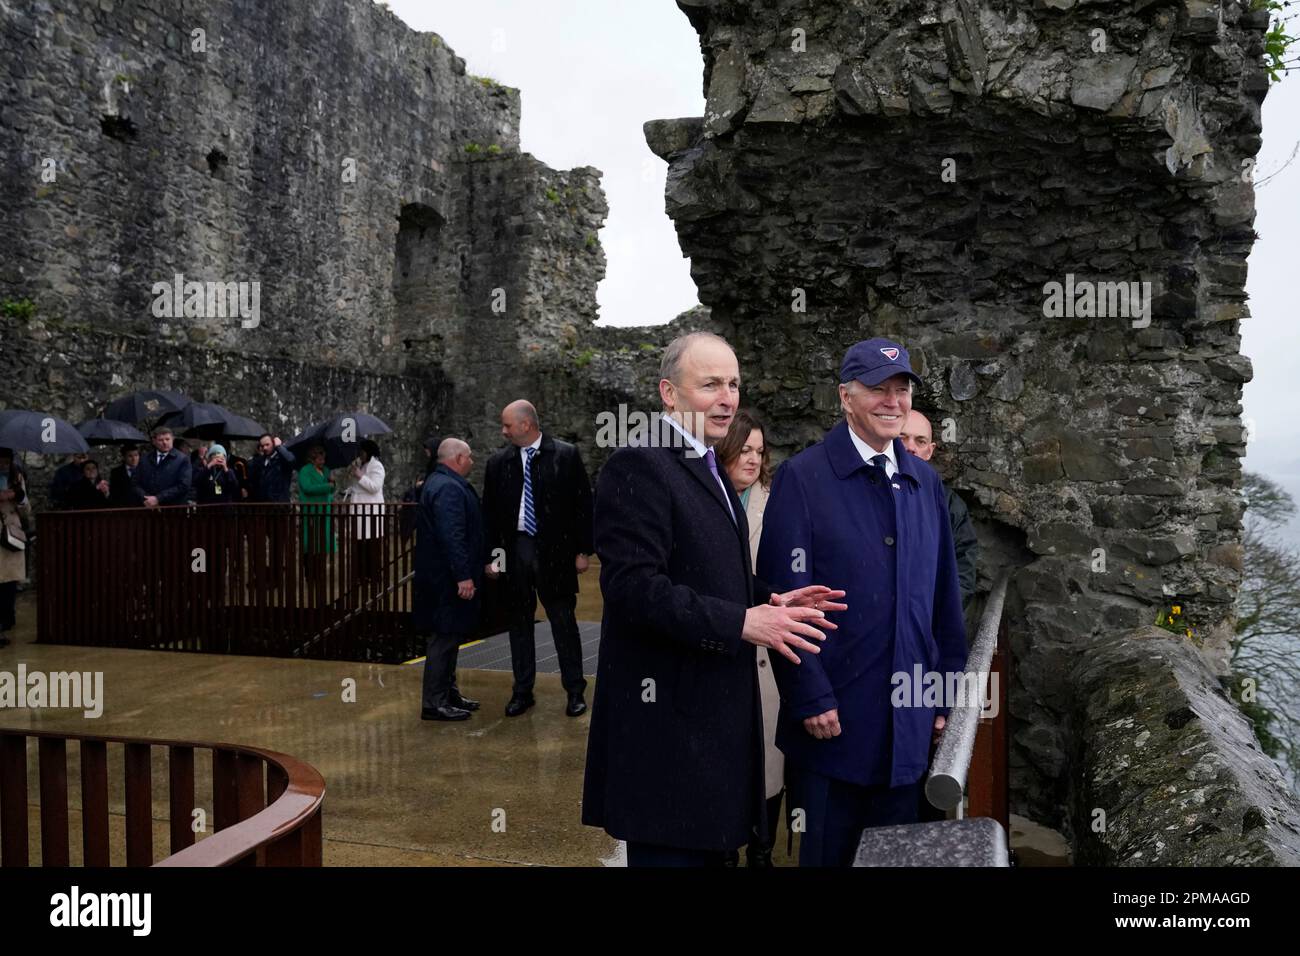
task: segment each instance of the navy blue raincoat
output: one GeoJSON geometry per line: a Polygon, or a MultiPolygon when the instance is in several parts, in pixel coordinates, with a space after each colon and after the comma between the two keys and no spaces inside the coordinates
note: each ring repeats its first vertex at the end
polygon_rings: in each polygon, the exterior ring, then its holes
{"type": "Polygon", "coordinates": [[[413,618],[415,633],[469,634],[478,623],[483,572],[487,562],[480,504],[477,493],[467,480],[444,465],[438,465],[422,486],[417,518],[413,618]],[[476,594],[470,601],[458,598],[456,582],[473,579],[476,594]]]}
{"type": "Polygon", "coordinates": [[[839,630],[829,631],[818,655],[797,651],[802,663],[796,667],[779,654],[769,654],[782,699],[776,741],[790,763],[832,778],[862,785],[899,786],[916,782],[926,771],[934,716],[948,708],[911,705],[925,699],[922,688],[911,691],[917,671],[958,672],[964,667],[967,650],[956,562],[944,487],[933,467],[908,453],[898,439],[893,442],[898,469],[892,481],[878,468],[863,461],[843,420],[823,440],[784,463],[776,474],[765,514],[756,573],[778,593],[816,583],[844,591],[848,611],[829,613],[839,630]],[[828,740],[817,740],[802,727],[802,720],[837,708],[842,734],[828,740]],[[909,706],[893,707],[890,695],[901,696],[909,706]],[[909,685],[892,682],[894,674],[907,674],[909,685]]]}

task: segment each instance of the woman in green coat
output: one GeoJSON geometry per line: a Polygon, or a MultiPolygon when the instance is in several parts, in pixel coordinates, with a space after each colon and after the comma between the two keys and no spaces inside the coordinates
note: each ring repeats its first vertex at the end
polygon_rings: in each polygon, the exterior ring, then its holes
{"type": "Polygon", "coordinates": [[[303,506],[302,542],[304,554],[316,554],[333,553],[336,549],[332,534],[331,521],[328,507],[334,494],[334,485],[325,466],[325,449],[320,446],[313,446],[308,453],[308,462],[298,472],[299,501],[303,506]]]}

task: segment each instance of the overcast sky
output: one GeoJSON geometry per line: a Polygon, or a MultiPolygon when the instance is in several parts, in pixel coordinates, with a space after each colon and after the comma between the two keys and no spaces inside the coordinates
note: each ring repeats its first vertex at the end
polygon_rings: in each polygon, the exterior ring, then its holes
{"type": "MultiPolygon", "coordinates": [[[[703,108],[701,58],[696,34],[672,0],[546,0],[390,0],[392,10],[414,29],[438,32],[474,72],[522,90],[522,147],[556,169],[590,165],[600,168],[611,212],[600,237],[608,258],[607,276],[597,291],[602,324],[650,324],[668,321],[696,303],[696,291],[662,202],[666,165],[648,151],[640,128],[647,119],[701,115],[703,108]]],[[[1300,190],[1300,158],[1258,189],[1256,229],[1260,236],[1248,264],[1252,318],[1242,324],[1243,350],[1254,361],[1255,379],[1245,391],[1245,416],[1253,420],[1255,436],[1245,465],[1279,480],[1300,500],[1300,334],[1294,305],[1300,297],[1300,243],[1297,239],[1300,190]]],[[[1295,74],[1271,90],[1264,106],[1264,147],[1259,157],[1257,183],[1279,170],[1300,141],[1300,75],[1295,74]]],[[[1300,545],[1300,523],[1293,523],[1293,539],[1300,545]]]]}

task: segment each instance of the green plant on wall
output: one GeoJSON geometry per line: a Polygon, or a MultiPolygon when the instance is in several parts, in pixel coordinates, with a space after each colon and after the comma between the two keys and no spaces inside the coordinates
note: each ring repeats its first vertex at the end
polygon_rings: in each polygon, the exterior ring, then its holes
{"type": "Polygon", "coordinates": [[[584,368],[589,364],[596,353],[594,349],[589,348],[584,350],[575,357],[575,365],[579,368],[584,368]]]}
{"type": "Polygon", "coordinates": [[[7,317],[26,321],[33,317],[36,309],[35,304],[27,298],[15,300],[7,298],[0,302],[0,311],[7,317]]]}
{"type": "Polygon", "coordinates": [[[465,145],[465,152],[472,154],[477,154],[483,151],[480,144],[472,142],[465,145]]]}
{"type": "Polygon", "coordinates": [[[1288,54],[1297,37],[1287,32],[1294,14],[1285,13],[1296,0],[1252,0],[1251,10],[1268,10],[1272,16],[1269,29],[1265,36],[1265,67],[1272,82],[1279,82],[1285,73],[1294,68],[1300,63],[1300,57],[1292,57],[1288,60],[1288,54]]]}
{"type": "Polygon", "coordinates": [[[552,188],[548,188],[545,192],[546,199],[551,202],[557,204],[562,200],[558,192],[552,188]]]}

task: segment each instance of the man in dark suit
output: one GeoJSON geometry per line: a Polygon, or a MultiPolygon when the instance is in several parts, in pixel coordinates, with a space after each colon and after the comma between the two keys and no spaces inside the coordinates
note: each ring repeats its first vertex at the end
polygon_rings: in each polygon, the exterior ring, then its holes
{"type": "Polygon", "coordinates": [[[421,719],[455,721],[468,719],[480,703],[461,696],[454,675],[459,646],[469,635],[477,622],[485,553],[481,511],[477,493],[466,479],[474,463],[469,446],[461,439],[447,438],[439,444],[437,466],[424,482],[418,509],[413,611],[415,632],[426,637],[426,657],[423,678],[421,719]]]}
{"type": "Polygon", "coordinates": [[[181,454],[173,448],[173,433],[168,427],[160,426],[152,431],[153,450],[144,456],[136,473],[136,483],[139,499],[144,506],[150,508],[164,505],[185,504],[191,493],[192,468],[188,457],[181,454]]]}
{"type": "Polygon", "coordinates": [[[545,610],[556,648],[563,686],[568,696],[566,714],[575,718],[586,711],[581,640],[575,613],[579,574],[586,572],[592,551],[592,501],[590,483],[577,447],[542,433],[535,407],[525,400],[511,402],[501,413],[501,434],[510,444],[492,457],[487,465],[483,498],[489,554],[504,554],[504,569],[490,563],[485,572],[495,579],[503,570],[511,615],[510,637],[514,684],[505,715],[518,717],[533,705],[536,668],[534,618],[539,597],[545,610]]]}
{"type": "Polygon", "coordinates": [[[141,453],[135,445],[123,446],[121,453],[122,461],[110,471],[110,502],[113,507],[138,507],[142,502],[136,488],[136,476],[139,468],[141,453]]]}
{"type": "Polygon", "coordinates": [[[258,441],[258,453],[248,467],[250,488],[249,501],[261,503],[289,503],[295,457],[279,437],[268,434],[261,435],[258,441]]]}
{"type": "Polygon", "coordinates": [[[692,333],[673,341],[663,353],[659,389],[664,411],[642,447],[619,448],[602,468],[596,489],[594,538],[601,565],[604,618],[586,764],[582,820],[626,841],[628,865],[718,865],[765,825],[762,722],[754,646],[763,646],[796,662],[795,647],[815,656],[824,637],[817,627],[834,629],[823,612],[846,607],[835,602],[843,593],[814,585],[779,596],[752,575],[745,511],[728,480],[720,474],[711,447],[725,436],[740,401],[737,358],[724,340],[710,333],[692,333]]]}

